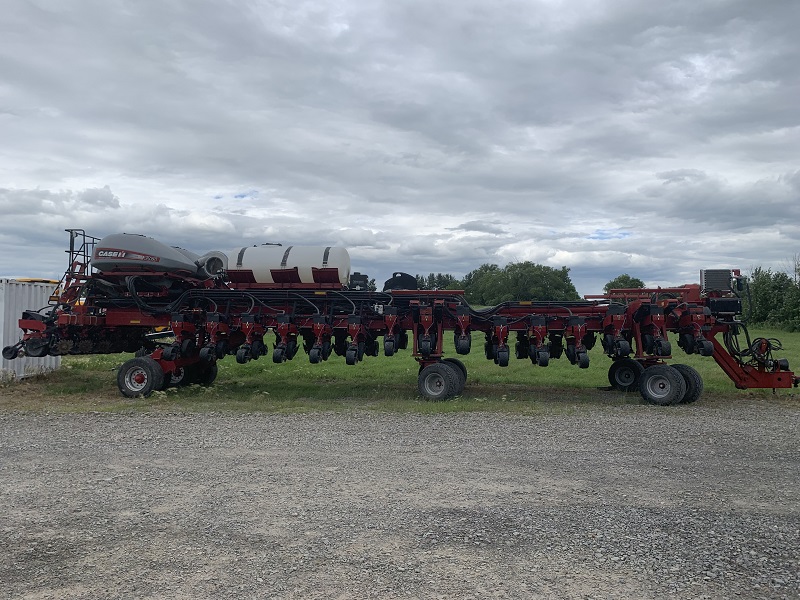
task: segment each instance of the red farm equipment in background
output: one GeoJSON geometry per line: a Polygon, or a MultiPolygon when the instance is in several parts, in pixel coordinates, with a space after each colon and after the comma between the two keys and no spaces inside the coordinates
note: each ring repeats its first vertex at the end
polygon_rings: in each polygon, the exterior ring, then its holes
{"type": "Polygon", "coordinates": [[[467,380],[467,369],[458,358],[443,356],[443,336],[452,333],[456,354],[469,354],[475,337],[483,342],[484,356],[504,368],[514,356],[541,368],[562,356],[578,368],[589,368],[589,351],[598,340],[611,362],[607,375],[611,387],[626,391],[638,390],[646,402],[661,405],[695,402],[701,395],[703,382],[696,370],[687,365],[669,365],[674,350],[668,334],[675,336],[682,352],[713,358],[738,388],[786,388],[799,385],[786,360],[772,355],[780,346],[775,340],[750,339],[742,319],[741,278],[739,271],[709,270],[701,272],[701,283],[672,288],[611,290],[608,294],[571,302],[513,301],[482,309],[471,308],[461,291],[421,291],[411,276],[396,272],[381,292],[365,290],[365,277],[351,272],[349,256],[343,248],[264,245],[198,255],[139,235],[116,234],[99,240],[76,228],[70,233],[69,266],[49,307],[25,311],[18,323],[24,334],[18,343],[3,349],[3,357],[133,352],[137,355],[120,366],[117,379],[120,392],[127,397],[145,396],[169,386],[191,383],[210,385],[217,377],[217,361],[231,355],[241,364],[271,353],[265,336],[274,334],[271,355],[275,364],[295,359],[301,347],[311,363],[326,361],[335,353],[351,366],[370,356],[391,356],[407,348],[419,364],[418,390],[428,399],[444,399],[461,393],[467,380]]]}

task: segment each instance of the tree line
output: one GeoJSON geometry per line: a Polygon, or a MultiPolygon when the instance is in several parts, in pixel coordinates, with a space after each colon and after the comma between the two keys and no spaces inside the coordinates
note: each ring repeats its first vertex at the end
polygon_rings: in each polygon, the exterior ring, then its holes
{"type": "MultiPolygon", "coordinates": [[[[569,275],[569,270],[566,266],[558,269],[526,261],[509,264],[503,267],[493,264],[485,264],[467,274],[462,280],[450,274],[436,273],[416,276],[418,288],[423,290],[442,289],[464,289],[467,302],[476,305],[493,305],[512,300],[562,301],[579,300],[579,295],[569,275]]],[[[744,306],[744,316],[749,324],[782,328],[791,331],[800,331],[800,253],[792,258],[786,271],[774,271],[756,266],[747,277],[746,289],[742,294],[744,306]]],[[[624,273],[605,283],[604,291],[622,288],[643,288],[646,284],[640,279],[624,273]]]]}

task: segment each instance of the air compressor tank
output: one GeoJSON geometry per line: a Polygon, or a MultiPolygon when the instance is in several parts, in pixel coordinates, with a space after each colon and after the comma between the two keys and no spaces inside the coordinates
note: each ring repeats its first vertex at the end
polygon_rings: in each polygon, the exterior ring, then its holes
{"type": "Polygon", "coordinates": [[[242,275],[252,273],[252,282],[260,284],[301,284],[306,285],[333,284],[348,285],[351,265],[349,254],[345,248],[328,246],[294,246],[262,245],[238,248],[228,252],[228,275],[232,280],[247,281],[242,275]]]}

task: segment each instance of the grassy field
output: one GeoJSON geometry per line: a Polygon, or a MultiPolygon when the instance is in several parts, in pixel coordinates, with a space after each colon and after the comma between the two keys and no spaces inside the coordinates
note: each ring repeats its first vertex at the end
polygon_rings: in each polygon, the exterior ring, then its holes
{"type": "MultiPolygon", "coordinates": [[[[291,361],[280,365],[272,363],[271,354],[241,366],[231,356],[219,362],[219,375],[213,387],[205,388],[196,385],[154,393],[150,398],[127,400],[119,394],[116,384],[116,368],[132,355],[65,356],[60,371],[3,384],[0,388],[0,410],[99,411],[156,410],[301,412],[305,411],[358,409],[440,413],[482,410],[525,413],[546,410],[572,410],[583,405],[642,403],[639,394],[602,390],[608,387],[607,371],[611,361],[602,352],[599,344],[590,352],[591,362],[589,369],[579,369],[563,357],[544,368],[533,366],[529,360],[512,359],[508,368],[501,368],[483,357],[482,337],[475,336],[472,354],[461,357],[469,372],[467,386],[460,397],[444,402],[431,402],[417,396],[417,364],[405,350],[392,357],[368,357],[356,366],[347,366],[343,358],[332,355],[328,362],[312,365],[302,351],[291,361]]],[[[686,356],[678,347],[676,339],[672,339],[675,358],[670,362],[688,364],[696,368],[704,379],[707,399],[771,395],[771,390],[737,390],[711,357],[686,356]]],[[[784,348],[776,356],[787,358],[794,369],[800,372],[800,334],[777,331],[753,331],[751,337],[779,338],[784,348]]],[[[446,356],[456,356],[449,335],[446,356]]],[[[796,391],[782,390],[781,394],[797,397],[796,391]]]]}

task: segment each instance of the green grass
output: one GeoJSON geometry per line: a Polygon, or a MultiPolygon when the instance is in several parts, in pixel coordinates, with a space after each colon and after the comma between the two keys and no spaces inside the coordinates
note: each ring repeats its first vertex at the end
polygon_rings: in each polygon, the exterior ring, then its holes
{"type": "MultiPolygon", "coordinates": [[[[483,357],[482,335],[475,335],[472,354],[460,357],[469,371],[467,385],[461,397],[444,402],[430,402],[417,395],[417,364],[405,350],[392,357],[368,357],[355,366],[347,366],[343,358],[334,355],[326,362],[312,366],[302,351],[293,360],[279,365],[272,363],[270,354],[241,366],[231,356],[219,362],[219,375],[213,387],[205,388],[196,385],[159,392],[146,399],[125,399],[119,394],[116,384],[116,368],[131,355],[65,356],[60,371],[4,385],[0,389],[0,409],[64,411],[187,411],[286,412],[368,410],[425,413],[484,411],[527,413],[579,410],[584,406],[640,404],[639,394],[597,390],[608,387],[607,371],[611,361],[603,354],[599,344],[590,352],[591,362],[589,369],[579,369],[563,357],[544,368],[533,366],[530,360],[512,360],[508,368],[501,368],[483,357]]],[[[679,349],[673,336],[674,363],[686,363],[697,369],[703,377],[707,396],[769,396],[772,390],[737,390],[711,357],[687,356],[679,349]]],[[[788,358],[792,367],[800,371],[800,334],[771,330],[751,332],[751,337],[776,337],[784,343],[778,357],[788,358]]],[[[457,356],[452,348],[452,336],[446,336],[446,356],[457,356]]]]}

